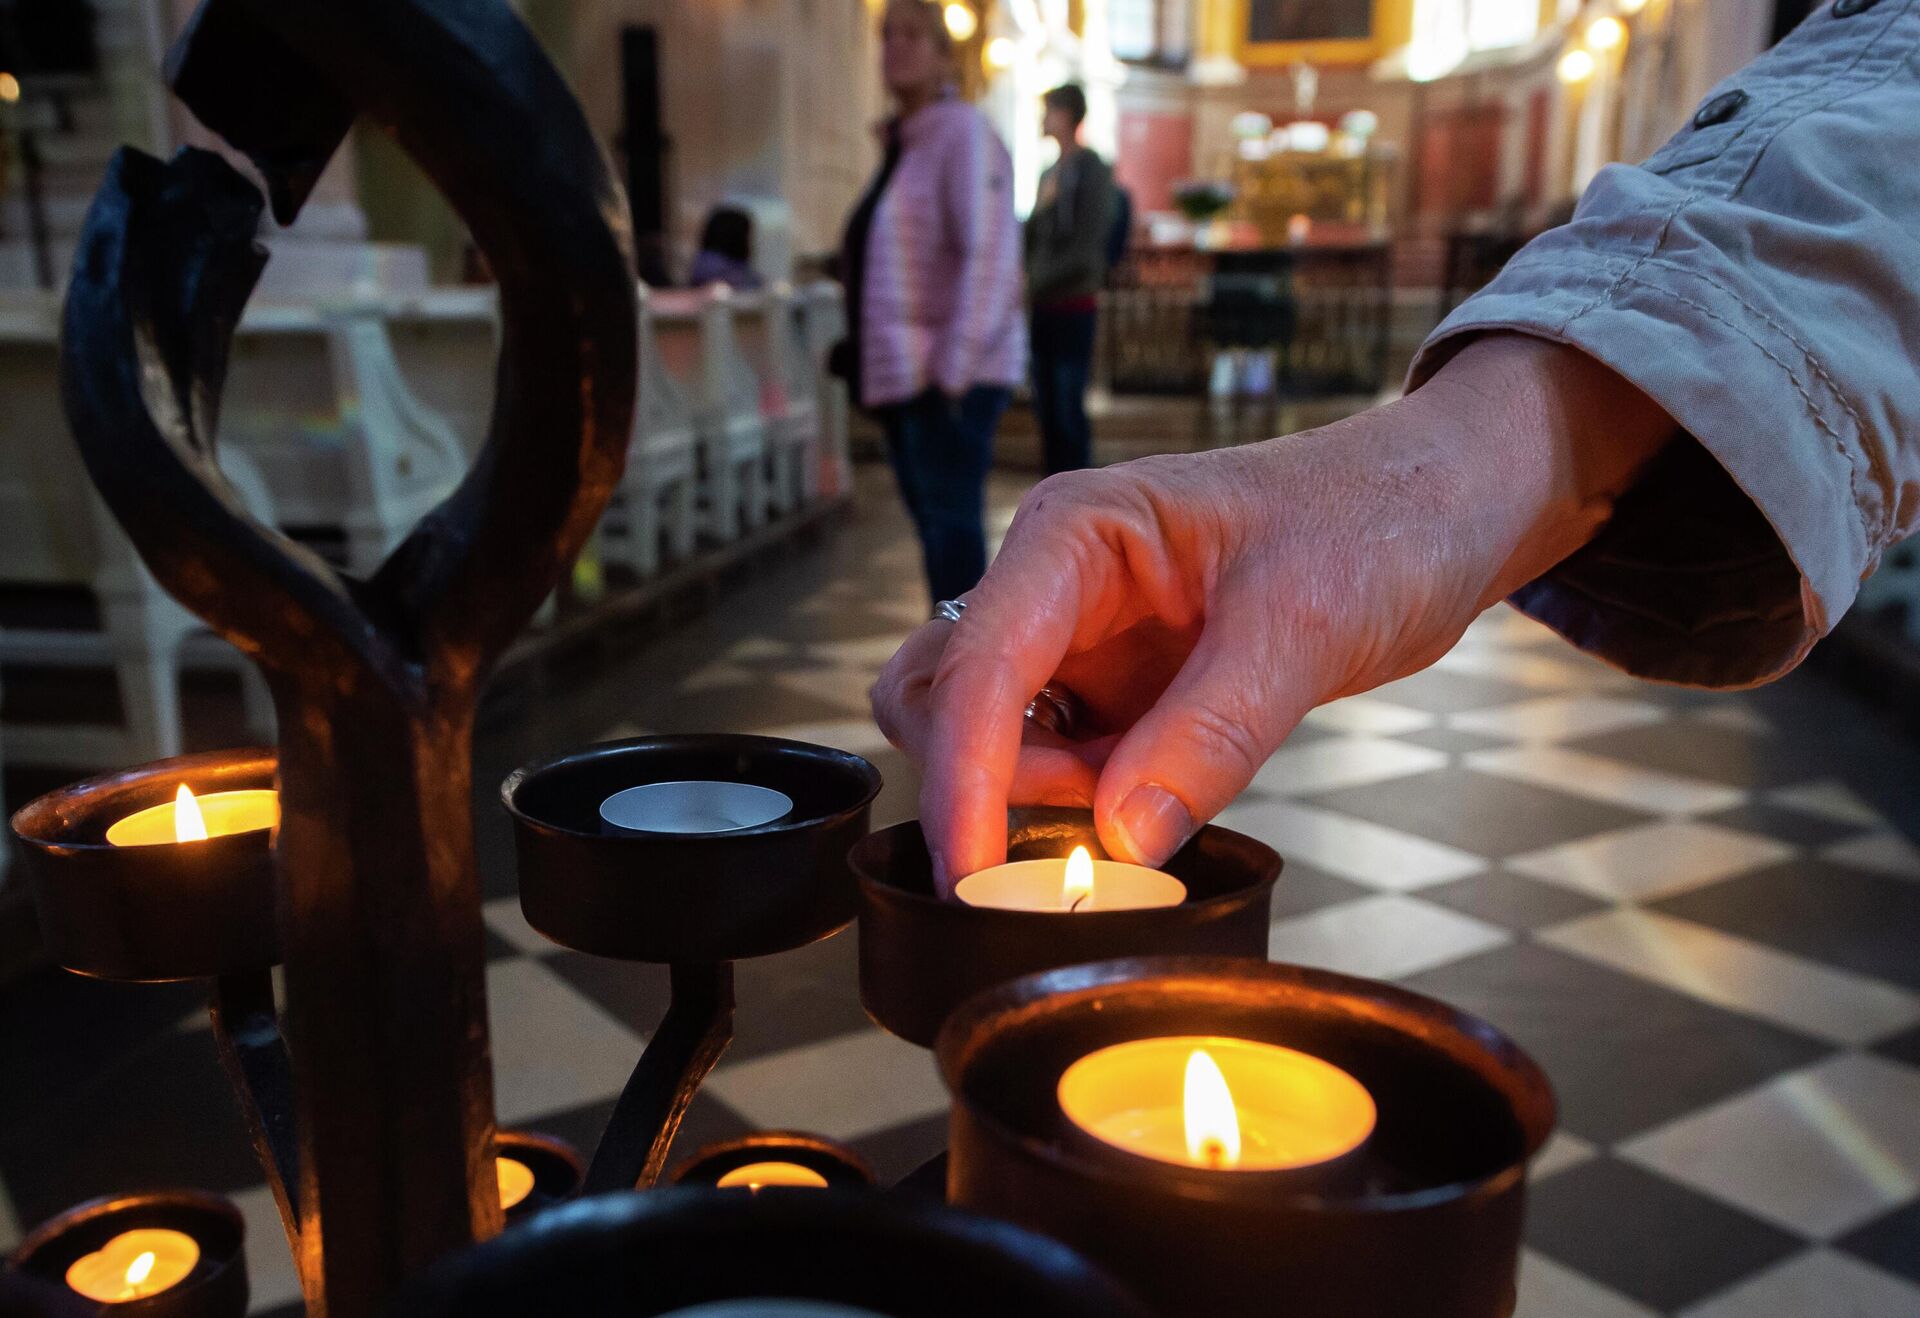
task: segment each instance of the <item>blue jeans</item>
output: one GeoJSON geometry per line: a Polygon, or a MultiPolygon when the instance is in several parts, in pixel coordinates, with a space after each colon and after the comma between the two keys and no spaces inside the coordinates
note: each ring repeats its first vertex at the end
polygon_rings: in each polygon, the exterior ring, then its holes
{"type": "Polygon", "coordinates": [[[1048,475],[1092,466],[1091,429],[1084,404],[1091,374],[1097,312],[1039,309],[1032,311],[1030,327],[1034,405],[1042,438],[1045,467],[1048,475]]]}
{"type": "Polygon", "coordinates": [[[974,386],[957,404],[934,390],[879,411],[901,495],[920,537],[929,587],[934,600],[953,599],[973,587],[985,572],[984,490],[992,460],[995,429],[1011,395],[1003,386],[974,386]]]}

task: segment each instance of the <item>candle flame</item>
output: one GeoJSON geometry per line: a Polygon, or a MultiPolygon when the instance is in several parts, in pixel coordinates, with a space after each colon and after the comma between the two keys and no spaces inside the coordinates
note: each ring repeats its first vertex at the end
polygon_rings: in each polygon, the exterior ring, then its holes
{"type": "Polygon", "coordinates": [[[1239,1164],[1241,1153],[1241,1136],[1239,1120],[1231,1092],[1217,1063],[1205,1049],[1194,1049],[1188,1058],[1184,1083],[1184,1124],[1188,1156],[1195,1165],[1214,1170],[1232,1169],[1239,1164]]]}
{"type": "Polygon", "coordinates": [[[526,1199],[535,1188],[536,1179],[531,1169],[517,1159],[505,1156],[496,1156],[496,1180],[503,1210],[514,1208],[526,1199]]]}
{"type": "Polygon", "coordinates": [[[156,1262],[156,1254],[152,1251],[147,1251],[138,1255],[127,1267],[125,1274],[126,1284],[130,1287],[137,1287],[146,1281],[152,1272],[156,1262]]]}
{"type": "Polygon", "coordinates": [[[207,840],[209,835],[203,815],[194,794],[184,782],[176,792],[174,824],[176,841],[181,842],[207,840]]]}
{"type": "Polygon", "coordinates": [[[1087,846],[1078,846],[1072,852],[1066,865],[1061,898],[1061,909],[1071,911],[1084,904],[1090,904],[1093,896],[1095,876],[1095,868],[1087,846]]]}

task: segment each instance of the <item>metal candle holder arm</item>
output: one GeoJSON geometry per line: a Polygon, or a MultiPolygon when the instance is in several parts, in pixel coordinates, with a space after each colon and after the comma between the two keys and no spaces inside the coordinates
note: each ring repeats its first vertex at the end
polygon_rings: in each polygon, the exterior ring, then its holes
{"type": "MultiPolygon", "coordinates": [[[[365,1314],[430,1260],[499,1228],[478,890],[472,852],[469,780],[473,712],[485,673],[583,544],[618,478],[628,438],[635,378],[635,301],[624,202],[576,101],[508,7],[451,0],[206,0],[169,58],[171,84],[201,120],[254,160],[282,223],[293,220],[357,114],[389,131],[461,213],[500,282],[503,333],[493,420],[485,450],[459,488],[412,532],[368,582],[349,579],[245,512],[217,471],[213,438],[231,334],[266,257],[253,241],[261,197],[217,155],[188,149],[166,164],[127,149],[116,155],[82,232],[63,322],[62,391],[87,468],[158,581],[264,669],[279,714],[282,823],[277,844],[298,1161],[294,1247],[312,1314],[365,1314]]],[[[272,1085],[232,1015],[221,1008],[248,1084],[272,1085]]],[[[263,1027],[257,994],[246,1019],[263,1027]]]]}

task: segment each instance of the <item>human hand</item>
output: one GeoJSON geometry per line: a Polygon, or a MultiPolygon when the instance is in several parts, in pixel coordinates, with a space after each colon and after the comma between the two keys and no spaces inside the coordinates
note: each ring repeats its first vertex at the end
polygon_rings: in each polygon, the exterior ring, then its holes
{"type": "Polygon", "coordinates": [[[1102,842],[1115,856],[1157,866],[1239,792],[1311,707],[1413,673],[1448,651],[1477,613],[1583,545],[1674,427],[1653,402],[1577,350],[1503,334],[1472,342],[1416,394],[1330,427],[1239,449],[1167,456],[1049,479],[1030,492],[961,622],[932,621],[908,639],[873,689],[874,714],[890,740],[925,765],[920,811],[941,888],[1004,858],[1007,803],[1091,805],[1102,842]],[[1024,726],[1023,709],[1047,682],[1066,684],[1084,700],[1097,735],[1074,744],[1024,726]]]}

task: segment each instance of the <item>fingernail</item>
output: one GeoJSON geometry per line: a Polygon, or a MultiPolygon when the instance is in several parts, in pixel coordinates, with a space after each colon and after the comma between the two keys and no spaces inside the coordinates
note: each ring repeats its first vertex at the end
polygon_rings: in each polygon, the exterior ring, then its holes
{"type": "Polygon", "coordinates": [[[942,898],[951,896],[955,885],[943,854],[937,851],[930,852],[930,858],[935,895],[942,898]]]}
{"type": "Polygon", "coordinates": [[[1152,865],[1161,864],[1182,847],[1194,831],[1193,820],[1183,803],[1166,789],[1153,784],[1138,785],[1125,797],[1116,813],[1115,823],[1137,862],[1152,865]]]}

